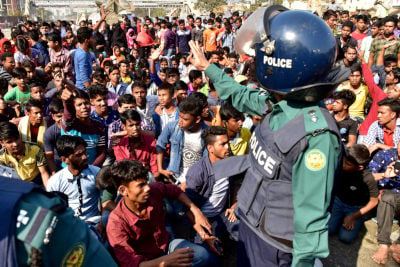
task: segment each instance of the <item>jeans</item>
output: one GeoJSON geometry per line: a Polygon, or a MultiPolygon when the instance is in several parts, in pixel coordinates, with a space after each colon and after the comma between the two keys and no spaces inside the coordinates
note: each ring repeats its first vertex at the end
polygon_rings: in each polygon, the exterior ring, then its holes
{"type": "Polygon", "coordinates": [[[210,255],[208,251],[203,247],[199,245],[190,242],[184,239],[174,239],[169,242],[168,251],[168,255],[177,249],[182,248],[188,248],[188,247],[193,250],[194,250],[194,255],[192,263],[191,267],[192,266],[210,266],[210,255]]]}
{"type": "Polygon", "coordinates": [[[361,206],[357,206],[349,205],[343,202],[337,197],[335,197],[331,215],[331,217],[328,223],[328,230],[329,234],[334,234],[338,232],[338,236],[340,240],[346,243],[352,243],[357,236],[363,221],[363,216],[357,219],[354,224],[354,229],[350,231],[346,230],[342,225],[345,217],[356,212],[360,210],[361,206]]]}

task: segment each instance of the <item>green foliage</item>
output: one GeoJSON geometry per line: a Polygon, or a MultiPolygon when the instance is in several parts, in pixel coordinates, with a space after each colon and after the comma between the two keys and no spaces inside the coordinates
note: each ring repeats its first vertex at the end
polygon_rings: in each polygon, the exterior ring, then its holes
{"type": "Polygon", "coordinates": [[[219,7],[226,4],[226,1],[224,0],[198,0],[198,1],[195,6],[196,9],[199,9],[206,12],[206,13],[210,12],[219,7]]]}
{"type": "Polygon", "coordinates": [[[165,17],[167,14],[166,9],[162,8],[154,8],[156,9],[152,9],[151,12],[151,17],[165,17]]]}

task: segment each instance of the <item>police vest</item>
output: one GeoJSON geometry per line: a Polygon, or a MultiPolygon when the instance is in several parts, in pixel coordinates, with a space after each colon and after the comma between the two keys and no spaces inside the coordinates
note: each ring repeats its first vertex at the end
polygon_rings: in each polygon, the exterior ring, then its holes
{"type": "Polygon", "coordinates": [[[22,182],[15,179],[0,177],[0,198],[2,202],[0,210],[0,259],[2,259],[4,266],[18,266],[15,245],[15,240],[14,236],[15,230],[15,224],[17,217],[15,210],[17,203],[22,196],[27,193],[33,190],[35,187],[34,183],[22,182]]]}
{"type": "Polygon", "coordinates": [[[96,239],[86,223],[75,217],[72,209],[68,207],[67,198],[61,196],[64,194],[53,192],[47,192],[31,183],[13,179],[0,177],[0,196],[2,203],[0,210],[1,237],[0,242],[1,259],[7,259],[7,266],[29,265],[33,259],[31,252],[38,253],[42,266],[94,266],[98,267],[105,266],[117,266],[102,244],[96,239]]]}
{"type": "Polygon", "coordinates": [[[271,113],[265,116],[261,123],[255,130],[249,142],[250,150],[248,155],[221,160],[213,164],[216,177],[223,176],[229,176],[246,171],[245,177],[238,193],[238,208],[237,213],[242,223],[244,223],[263,240],[276,248],[289,253],[293,247],[292,243],[294,232],[293,218],[294,212],[292,194],[292,169],[301,153],[306,149],[308,144],[307,137],[329,131],[336,135],[340,143],[340,135],[335,122],[327,110],[314,106],[305,111],[318,119],[318,123],[305,123],[305,114],[300,115],[281,127],[276,131],[272,131],[269,124],[271,113]]]}

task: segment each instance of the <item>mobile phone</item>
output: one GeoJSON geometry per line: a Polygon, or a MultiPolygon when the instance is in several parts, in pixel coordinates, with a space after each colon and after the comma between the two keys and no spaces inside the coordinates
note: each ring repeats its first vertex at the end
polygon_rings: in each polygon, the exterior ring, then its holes
{"type": "MultiPolygon", "coordinates": [[[[218,252],[218,253],[222,254],[222,250],[218,241],[216,240],[214,240],[214,246],[218,252]]],[[[202,227],[205,232],[210,236],[213,236],[213,234],[209,232],[207,228],[203,227],[202,227]]]]}
{"type": "Polygon", "coordinates": [[[218,241],[216,240],[214,240],[214,246],[220,255],[221,253],[222,255],[222,250],[220,246],[218,241]]]}
{"type": "Polygon", "coordinates": [[[394,171],[397,175],[398,174],[400,173],[400,160],[396,160],[394,166],[394,171]]]}

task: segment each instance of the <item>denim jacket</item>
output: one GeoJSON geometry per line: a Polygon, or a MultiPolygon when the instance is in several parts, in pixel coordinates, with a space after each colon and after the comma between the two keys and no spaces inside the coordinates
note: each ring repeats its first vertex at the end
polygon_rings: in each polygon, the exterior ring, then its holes
{"type": "MultiPolygon", "coordinates": [[[[157,140],[156,147],[157,152],[163,151],[167,151],[167,144],[170,144],[170,160],[168,165],[167,170],[174,172],[175,175],[179,176],[182,159],[182,154],[184,142],[183,143],[184,132],[179,128],[178,120],[168,123],[163,130],[157,140]]],[[[205,148],[203,140],[201,140],[202,147],[203,151],[203,155],[208,155],[207,151],[205,148]]],[[[208,127],[202,120],[202,130],[208,127]]]]}

